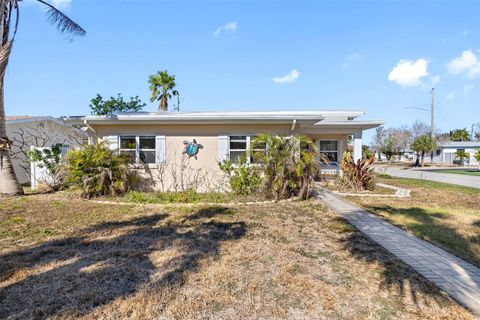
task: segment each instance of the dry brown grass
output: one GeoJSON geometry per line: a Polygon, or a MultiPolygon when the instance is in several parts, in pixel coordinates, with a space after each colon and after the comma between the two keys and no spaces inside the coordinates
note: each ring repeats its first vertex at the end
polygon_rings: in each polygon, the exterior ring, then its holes
{"type": "Polygon", "coordinates": [[[256,319],[473,319],[469,313],[392,256],[367,239],[316,201],[271,205],[254,205],[235,208],[214,207],[174,209],[155,209],[131,206],[102,205],[79,200],[63,200],[51,195],[2,199],[0,207],[1,232],[0,237],[0,318],[125,319],[256,319]]]}
{"type": "Polygon", "coordinates": [[[376,214],[424,239],[442,247],[448,251],[479,266],[480,262],[480,189],[476,189],[421,180],[390,178],[381,180],[385,183],[411,189],[411,198],[378,198],[374,199],[349,197],[349,199],[376,214]]]}

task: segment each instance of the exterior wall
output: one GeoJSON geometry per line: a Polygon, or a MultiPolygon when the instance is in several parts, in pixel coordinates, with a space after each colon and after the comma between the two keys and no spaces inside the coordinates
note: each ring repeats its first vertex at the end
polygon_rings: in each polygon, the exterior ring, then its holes
{"type": "MultiPolygon", "coordinates": [[[[204,125],[93,125],[99,139],[106,140],[113,135],[164,135],[166,143],[165,149],[166,161],[163,165],[150,165],[145,175],[149,175],[156,182],[155,189],[181,190],[193,186],[201,191],[216,190],[225,188],[225,178],[218,167],[219,136],[244,135],[253,135],[267,132],[280,135],[291,135],[291,125],[228,124],[206,124],[204,125]],[[197,158],[189,158],[182,154],[184,147],[184,141],[192,142],[193,138],[204,147],[199,152],[197,158]]],[[[334,140],[339,141],[339,160],[347,146],[347,134],[338,135],[332,134],[325,135],[315,134],[310,136],[318,146],[320,140],[334,140]]]]}
{"type": "Polygon", "coordinates": [[[441,149],[441,153],[440,155],[435,157],[434,160],[435,162],[446,163],[453,163],[453,162],[456,158],[456,152],[460,149],[465,149],[465,152],[470,154],[468,155],[470,155],[469,159],[465,159],[465,165],[473,165],[478,166],[479,164],[474,157],[475,153],[477,149],[475,148],[443,148],[441,149]]]}
{"type": "MultiPolygon", "coordinates": [[[[28,159],[26,157],[23,153],[17,153],[19,148],[13,145],[12,151],[16,153],[15,158],[12,158],[12,162],[15,173],[21,184],[29,183],[30,179],[30,175],[28,163],[28,159]]],[[[10,140],[18,139],[19,137],[18,131],[21,124],[7,124],[7,135],[10,140]]]]}
{"type": "Polygon", "coordinates": [[[31,171],[30,162],[24,153],[32,146],[37,147],[49,147],[54,144],[59,143],[64,143],[73,146],[77,146],[81,144],[84,137],[84,133],[70,127],[64,127],[50,120],[42,120],[40,121],[7,121],[6,125],[8,138],[13,141],[12,150],[12,161],[15,173],[21,184],[25,184],[30,182],[31,171]]]}

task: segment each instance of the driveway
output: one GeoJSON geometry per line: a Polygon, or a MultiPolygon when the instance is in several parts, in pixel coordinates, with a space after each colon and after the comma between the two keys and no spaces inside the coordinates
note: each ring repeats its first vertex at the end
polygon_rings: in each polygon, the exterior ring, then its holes
{"type": "Polygon", "coordinates": [[[419,169],[410,169],[390,167],[375,167],[376,172],[385,173],[391,176],[403,178],[423,179],[433,181],[453,184],[476,188],[480,188],[480,176],[472,176],[457,174],[446,173],[442,173],[427,171],[433,168],[419,169]]]}

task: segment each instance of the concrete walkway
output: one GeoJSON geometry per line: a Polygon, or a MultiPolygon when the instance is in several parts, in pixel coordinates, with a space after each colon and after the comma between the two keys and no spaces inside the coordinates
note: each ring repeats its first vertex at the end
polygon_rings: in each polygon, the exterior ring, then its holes
{"type": "Polygon", "coordinates": [[[480,188],[480,176],[471,176],[458,174],[444,173],[433,172],[425,170],[417,169],[403,169],[392,167],[377,167],[374,169],[378,172],[383,173],[396,177],[406,178],[421,179],[453,184],[465,186],[469,187],[480,188]]]}
{"type": "Polygon", "coordinates": [[[473,265],[431,244],[416,237],[372,214],[365,211],[328,191],[321,189],[318,193],[319,199],[363,233],[393,254],[450,295],[454,299],[472,311],[476,316],[480,317],[480,268],[473,265]]]}

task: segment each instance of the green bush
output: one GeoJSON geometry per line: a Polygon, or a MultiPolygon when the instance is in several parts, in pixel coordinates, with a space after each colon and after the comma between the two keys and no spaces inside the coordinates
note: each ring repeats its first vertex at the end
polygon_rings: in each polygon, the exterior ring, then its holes
{"type": "Polygon", "coordinates": [[[308,197],[312,188],[314,179],[319,170],[319,158],[317,149],[313,141],[304,136],[278,136],[270,134],[262,134],[253,140],[252,145],[255,151],[249,150],[248,154],[255,158],[255,164],[248,163],[247,156],[243,156],[238,164],[229,160],[219,163],[221,169],[226,172],[230,180],[230,186],[233,192],[243,195],[250,195],[262,191],[265,196],[278,200],[296,196],[304,199],[308,197]]]}
{"type": "Polygon", "coordinates": [[[297,196],[302,199],[306,199],[310,194],[313,187],[313,182],[319,171],[320,164],[318,151],[314,143],[310,138],[301,135],[291,136],[280,136],[269,134],[260,134],[254,141],[254,145],[261,145],[266,146],[266,150],[261,152],[256,152],[254,156],[260,164],[260,167],[263,179],[263,189],[266,195],[276,200],[288,198],[292,196],[297,196]]]}
{"type": "Polygon", "coordinates": [[[260,176],[260,172],[258,167],[254,165],[250,165],[247,161],[247,157],[245,155],[241,157],[240,162],[236,163],[230,160],[226,160],[220,163],[219,164],[220,169],[227,174],[232,192],[239,195],[249,195],[259,191],[262,181],[260,176]]]}
{"type": "Polygon", "coordinates": [[[75,190],[80,191],[82,196],[88,198],[98,196],[109,196],[120,195],[132,190],[138,185],[139,179],[135,171],[129,168],[127,156],[119,155],[102,144],[95,145],[84,145],[81,149],[69,151],[66,156],[64,165],[65,179],[64,183],[65,187],[75,190]]]}

